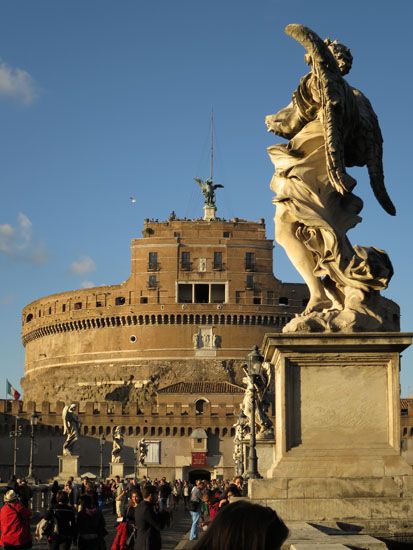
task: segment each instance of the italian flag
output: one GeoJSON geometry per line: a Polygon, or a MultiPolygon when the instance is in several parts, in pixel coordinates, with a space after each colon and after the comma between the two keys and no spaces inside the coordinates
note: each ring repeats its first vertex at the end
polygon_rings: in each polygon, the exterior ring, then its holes
{"type": "Polygon", "coordinates": [[[11,384],[7,379],[6,381],[7,391],[7,395],[11,396],[13,399],[14,400],[18,400],[20,396],[20,394],[11,384]]]}

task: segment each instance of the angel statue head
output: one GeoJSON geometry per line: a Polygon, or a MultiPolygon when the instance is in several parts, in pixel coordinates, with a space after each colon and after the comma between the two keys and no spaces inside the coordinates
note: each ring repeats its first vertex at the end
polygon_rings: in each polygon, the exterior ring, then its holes
{"type": "Polygon", "coordinates": [[[328,47],[335,59],[341,74],[343,76],[349,73],[352,67],[353,57],[349,48],[336,40],[332,41],[328,37],[323,41],[328,47]]]}

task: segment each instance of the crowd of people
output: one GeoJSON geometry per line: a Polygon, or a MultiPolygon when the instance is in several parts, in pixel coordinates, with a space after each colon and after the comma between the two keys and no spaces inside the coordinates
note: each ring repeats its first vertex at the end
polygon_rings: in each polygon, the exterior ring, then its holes
{"type": "MultiPolygon", "coordinates": [[[[288,530],[273,510],[236,498],[246,496],[246,485],[240,475],[232,481],[214,480],[197,480],[193,485],[187,481],[176,480],[169,483],[165,477],[161,479],[121,480],[118,476],[113,479],[96,483],[86,477],[79,485],[72,477],[61,487],[56,480],[50,488],[50,500],[48,509],[36,526],[36,539],[46,538],[49,550],[68,550],[77,545],[78,550],[101,550],[107,548],[105,538],[108,534],[102,509],[112,510],[116,527],[115,539],[111,543],[110,550],[161,550],[161,530],[172,522],[174,511],[180,508],[188,512],[192,519],[189,540],[197,540],[196,550],[214,550],[251,549],[276,550],[288,536],[288,530]]],[[[0,511],[1,544],[5,548],[21,550],[32,547],[32,537],[30,531],[30,505],[31,491],[25,480],[11,479],[4,497],[4,504],[0,511]]]]}

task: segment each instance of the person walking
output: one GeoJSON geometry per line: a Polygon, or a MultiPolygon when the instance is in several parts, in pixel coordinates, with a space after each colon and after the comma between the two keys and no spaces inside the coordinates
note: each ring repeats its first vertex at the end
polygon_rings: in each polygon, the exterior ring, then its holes
{"type": "Polygon", "coordinates": [[[116,514],[119,519],[123,516],[126,497],[126,490],[122,481],[119,476],[115,476],[115,484],[114,488],[115,504],[116,514]]]}
{"type": "Polygon", "coordinates": [[[78,543],[78,550],[102,550],[105,546],[104,538],[107,534],[104,517],[102,513],[94,503],[92,499],[89,495],[83,495],[80,499],[80,510],[77,519],[78,543]]]}
{"type": "Polygon", "coordinates": [[[69,495],[66,491],[62,490],[57,492],[56,497],[56,505],[47,512],[44,516],[46,520],[54,520],[56,525],[56,532],[51,534],[48,539],[49,550],[70,550],[72,543],[76,538],[76,520],[74,508],[69,502],[69,495]]]}
{"type": "Polygon", "coordinates": [[[195,540],[198,538],[199,524],[201,516],[201,506],[204,486],[202,480],[197,480],[195,485],[192,490],[189,503],[189,509],[192,520],[192,523],[190,531],[189,540],[195,540]]]}
{"type": "Polygon", "coordinates": [[[166,511],[168,508],[168,499],[171,494],[171,488],[169,483],[167,482],[165,477],[163,477],[160,482],[159,487],[159,511],[162,512],[166,511]]]}
{"type": "Polygon", "coordinates": [[[161,550],[162,542],[161,543],[160,524],[154,508],[156,500],[156,488],[151,485],[146,485],[142,489],[142,495],[143,499],[135,510],[135,523],[136,531],[135,550],[161,550]]]}
{"type": "Polygon", "coordinates": [[[32,538],[30,532],[30,520],[31,512],[20,502],[17,493],[13,490],[8,490],[4,497],[4,505],[0,511],[0,530],[1,532],[0,543],[4,549],[15,549],[24,550],[32,548],[32,538]]]}

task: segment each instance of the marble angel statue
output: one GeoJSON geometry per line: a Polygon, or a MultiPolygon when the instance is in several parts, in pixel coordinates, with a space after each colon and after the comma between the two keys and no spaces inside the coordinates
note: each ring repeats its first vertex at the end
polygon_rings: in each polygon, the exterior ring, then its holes
{"type": "Polygon", "coordinates": [[[78,417],[75,412],[76,408],[76,404],[74,404],[64,406],[62,413],[63,427],[63,434],[66,435],[66,439],[63,445],[63,455],[65,456],[74,454],[73,453],[76,442],[79,438],[80,428],[80,422],[78,417]]]}
{"type": "Polygon", "coordinates": [[[254,390],[256,398],[255,417],[255,422],[257,429],[257,439],[264,439],[268,438],[272,439],[274,435],[273,428],[273,421],[268,417],[268,412],[270,405],[269,394],[269,390],[271,383],[271,370],[269,362],[263,362],[261,375],[252,377],[247,375],[242,379],[246,385],[245,394],[241,406],[241,411],[248,418],[247,423],[250,428],[252,420],[252,401],[254,390]]]}
{"type": "Polygon", "coordinates": [[[378,248],[351,245],[346,232],[361,221],[362,200],[352,192],[357,182],[345,169],[352,166],[367,166],[372,191],[383,209],[391,215],[395,215],[395,208],[385,188],[382,161],[382,137],[377,118],[368,99],[358,90],[350,86],[344,78],[351,68],[353,58],[349,49],[336,41],[322,40],[311,30],[301,25],[294,24],[286,26],[286,33],[303,45],[307,52],[305,58],[311,71],[302,78],[289,105],[277,113],[266,117],[267,130],[288,139],[289,143],[273,145],[267,149],[275,168],[270,188],[275,192],[276,216],[276,238],[308,286],[310,298],[303,314],[290,322],[283,331],[344,331],[393,330],[386,323],[386,301],[378,292],[386,288],[393,274],[393,267],[387,254],[378,248]]]}
{"type": "Polygon", "coordinates": [[[121,427],[117,426],[113,428],[112,440],[113,439],[112,451],[111,460],[112,463],[119,463],[121,460],[121,453],[123,448],[124,440],[121,427]]]}
{"type": "Polygon", "coordinates": [[[138,458],[138,462],[140,466],[144,466],[146,462],[146,460],[148,453],[148,444],[145,439],[146,438],[143,438],[138,441],[137,450],[138,458]]]}

